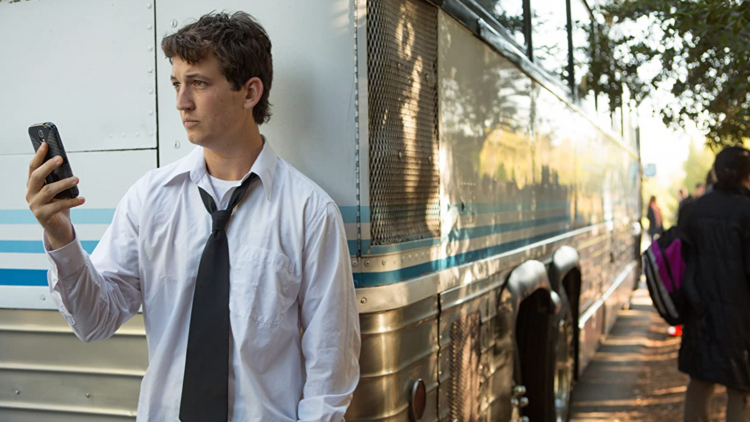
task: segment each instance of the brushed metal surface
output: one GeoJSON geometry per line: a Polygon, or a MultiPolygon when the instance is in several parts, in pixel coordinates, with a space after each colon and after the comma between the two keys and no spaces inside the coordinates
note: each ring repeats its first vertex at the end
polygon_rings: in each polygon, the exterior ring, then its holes
{"type": "Polygon", "coordinates": [[[109,340],[91,344],[84,344],[74,335],[58,311],[0,309],[0,421],[115,421],[134,420],[141,381],[147,365],[147,354],[142,315],[138,315],[128,322],[109,340]]]}
{"type": "Polygon", "coordinates": [[[409,398],[413,381],[420,378],[424,381],[427,393],[427,410],[422,420],[431,421],[436,419],[434,412],[437,407],[438,297],[434,296],[400,309],[360,315],[360,326],[362,337],[362,350],[360,356],[360,381],[346,416],[348,420],[408,421],[409,398]]]}

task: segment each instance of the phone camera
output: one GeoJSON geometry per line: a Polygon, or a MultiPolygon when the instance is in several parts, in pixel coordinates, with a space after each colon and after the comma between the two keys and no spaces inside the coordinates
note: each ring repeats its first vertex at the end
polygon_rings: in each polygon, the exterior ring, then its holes
{"type": "Polygon", "coordinates": [[[44,134],[42,130],[40,130],[42,129],[38,130],[38,135],[40,139],[43,139],[44,138],[44,134]]]}

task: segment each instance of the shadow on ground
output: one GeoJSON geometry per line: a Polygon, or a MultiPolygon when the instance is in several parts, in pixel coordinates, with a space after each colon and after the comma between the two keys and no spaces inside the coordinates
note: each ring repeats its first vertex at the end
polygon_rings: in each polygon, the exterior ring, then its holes
{"type": "MultiPolygon", "coordinates": [[[[584,422],[615,421],[622,422],[678,422],[682,420],[683,403],[688,377],[677,370],[677,360],[681,339],[667,336],[668,327],[653,309],[647,290],[642,288],[634,292],[631,309],[620,311],[616,325],[599,350],[581,378],[573,393],[571,422],[584,422]]],[[[726,401],[723,388],[718,390],[713,400],[712,422],[723,421],[726,401]]]]}

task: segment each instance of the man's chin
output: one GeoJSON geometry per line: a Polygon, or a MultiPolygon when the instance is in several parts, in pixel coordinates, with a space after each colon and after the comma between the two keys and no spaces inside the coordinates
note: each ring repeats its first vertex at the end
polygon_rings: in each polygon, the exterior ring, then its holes
{"type": "Polygon", "coordinates": [[[187,137],[189,142],[194,145],[203,146],[203,141],[204,141],[203,137],[196,135],[198,134],[191,133],[193,134],[189,133],[187,137]]]}

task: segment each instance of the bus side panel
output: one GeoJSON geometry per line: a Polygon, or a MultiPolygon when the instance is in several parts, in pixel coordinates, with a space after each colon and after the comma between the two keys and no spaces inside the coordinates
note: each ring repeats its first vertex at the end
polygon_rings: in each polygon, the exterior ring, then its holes
{"type": "Polygon", "coordinates": [[[64,2],[41,0],[40,1],[0,2],[0,48],[3,64],[0,68],[0,80],[4,81],[0,107],[2,122],[0,126],[0,154],[23,154],[33,151],[27,136],[27,128],[34,123],[52,121],[58,126],[67,151],[156,148],[156,109],[153,40],[154,36],[152,2],[97,2],[74,0],[64,2]]]}
{"type": "Polygon", "coordinates": [[[82,343],[72,332],[58,312],[43,310],[18,310],[0,309],[0,370],[0,421],[119,421],[133,421],[141,382],[147,365],[146,345],[142,317],[138,315],[124,325],[115,336],[106,341],[89,344],[82,343]]]}

